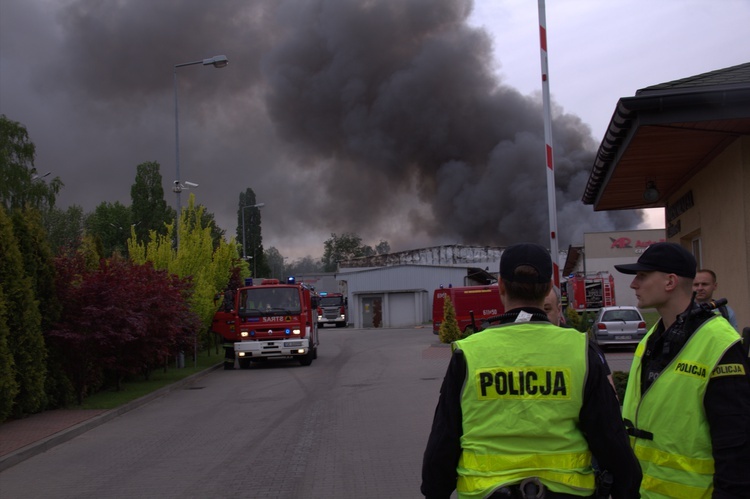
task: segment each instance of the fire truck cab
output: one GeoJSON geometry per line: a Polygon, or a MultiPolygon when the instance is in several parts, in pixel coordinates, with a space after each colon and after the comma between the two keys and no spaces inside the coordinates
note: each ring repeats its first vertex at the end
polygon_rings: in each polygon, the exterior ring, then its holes
{"type": "Polygon", "coordinates": [[[319,344],[316,309],[318,297],[309,286],[295,283],[294,278],[290,278],[284,285],[276,279],[264,279],[257,285],[253,285],[252,279],[248,279],[245,286],[234,291],[231,299],[226,299],[224,307],[215,313],[213,321],[213,330],[224,338],[225,360],[225,369],[234,369],[235,358],[241,368],[249,368],[251,362],[277,357],[286,357],[297,358],[302,366],[309,366],[317,356],[317,348],[319,344]]]}
{"type": "Polygon", "coordinates": [[[342,293],[332,293],[320,292],[317,311],[319,328],[327,324],[335,324],[336,327],[346,327],[348,322],[347,298],[342,293]]]}

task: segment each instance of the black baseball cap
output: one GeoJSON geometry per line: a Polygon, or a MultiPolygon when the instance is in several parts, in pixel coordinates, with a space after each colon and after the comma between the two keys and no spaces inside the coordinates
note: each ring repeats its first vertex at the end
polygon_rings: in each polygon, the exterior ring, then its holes
{"type": "Polygon", "coordinates": [[[523,243],[507,247],[502,253],[500,263],[500,275],[502,279],[511,282],[540,283],[547,283],[551,281],[552,275],[552,263],[550,255],[547,249],[541,245],[530,243],[523,243]],[[532,267],[539,273],[536,277],[526,275],[518,276],[514,275],[517,268],[524,265],[532,267]]]}
{"type": "Polygon", "coordinates": [[[640,271],[657,271],[674,274],[683,277],[694,278],[696,274],[697,263],[695,258],[692,254],[679,244],[666,242],[661,242],[650,245],[638,259],[636,263],[630,264],[615,265],[614,267],[620,272],[626,274],[635,274],[640,271]]]}

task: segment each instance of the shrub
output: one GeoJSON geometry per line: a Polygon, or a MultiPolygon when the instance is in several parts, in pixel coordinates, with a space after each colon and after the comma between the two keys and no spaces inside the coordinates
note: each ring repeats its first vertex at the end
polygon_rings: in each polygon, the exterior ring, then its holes
{"type": "Polygon", "coordinates": [[[622,404],[624,400],[626,388],[629,376],[629,372],[616,371],[612,373],[615,388],[620,402],[622,404]]]}
{"type": "Polygon", "coordinates": [[[444,303],[444,317],[439,330],[439,337],[441,342],[449,344],[461,338],[461,332],[456,317],[455,309],[449,297],[446,295],[444,303]]]}
{"type": "Polygon", "coordinates": [[[141,266],[117,257],[101,261],[99,268],[92,270],[86,268],[83,255],[78,254],[71,258],[58,258],[58,292],[64,305],[62,317],[48,333],[49,343],[67,355],[58,357],[74,388],[79,405],[87,395],[100,388],[103,379],[110,378],[119,390],[121,381],[127,376],[141,374],[148,378],[152,370],[165,364],[167,358],[189,348],[193,343],[193,334],[199,329],[199,320],[189,309],[187,298],[192,286],[190,281],[153,268],[150,262],[141,266]]]}

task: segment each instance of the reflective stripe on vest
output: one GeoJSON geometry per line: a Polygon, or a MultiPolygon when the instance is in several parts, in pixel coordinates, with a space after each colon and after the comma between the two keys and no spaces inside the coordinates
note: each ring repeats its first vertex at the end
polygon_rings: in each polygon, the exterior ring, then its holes
{"type": "Polygon", "coordinates": [[[712,497],[714,465],[710,432],[703,405],[706,388],[712,372],[726,351],[739,340],[736,331],[723,320],[711,318],[693,333],[678,355],[667,365],[645,393],[641,395],[641,384],[642,358],[646,343],[653,333],[655,325],[639,345],[634,356],[623,406],[623,418],[634,422],[636,428],[653,434],[653,440],[631,437],[631,443],[642,468],[641,496],[645,498],[658,497],[712,497]]]}
{"type": "Polygon", "coordinates": [[[582,404],[587,368],[587,337],[575,330],[559,328],[548,323],[508,324],[491,328],[454,343],[452,348],[463,350],[467,366],[467,374],[461,397],[461,406],[463,418],[462,453],[459,461],[457,490],[460,498],[479,498],[506,484],[518,483],[524,478],[537,476],[551,491],[590,496],[594,490],[594,476],[590,467],[591,457],[587,442],[578,428],[578,417],[582,404]]]}

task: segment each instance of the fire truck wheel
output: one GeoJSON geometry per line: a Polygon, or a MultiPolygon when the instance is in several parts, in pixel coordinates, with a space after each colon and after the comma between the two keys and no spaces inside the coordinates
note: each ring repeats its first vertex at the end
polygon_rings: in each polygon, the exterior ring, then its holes
{"type": "Polygon", "coordinates": [[[241,358],[237,360],[241,369],[249,369],[251,364],[251,360],[248,358],[241,358]]]}
{"type": "Polygon", "coordinates": [[[317,359],[317,348],[314,348],[313,351],[313,359],[317,359]]]}
{"type": "Polygon", "coordinates": [[[224,366],[224,370],[233,370],[234,368],[234,364],[225,361],[224,366]]]}
{"type": "Polygon", "coordinates": [[[336,323],[336,327],[338,328],[342,327],[346,327],[346,323],[341,322],[337,322],[339,323],[336,323]]]}
{"type": "Polygon", "coordinates": [[[314,358],[315,358],[315,354],[314,349],[311,349],[308,353],[303,356],[299,357],[299,361],[302,366],[309,366],[311,365],[314,358]]]}

